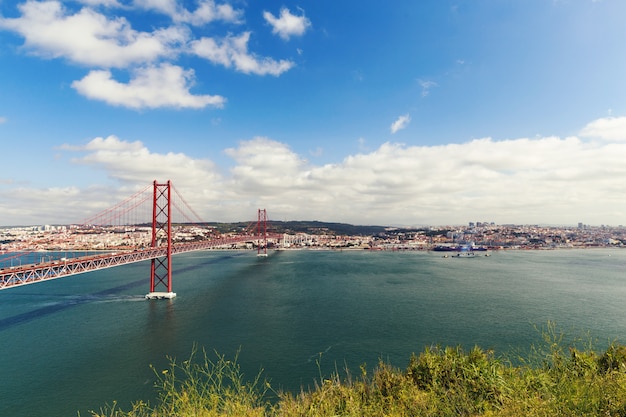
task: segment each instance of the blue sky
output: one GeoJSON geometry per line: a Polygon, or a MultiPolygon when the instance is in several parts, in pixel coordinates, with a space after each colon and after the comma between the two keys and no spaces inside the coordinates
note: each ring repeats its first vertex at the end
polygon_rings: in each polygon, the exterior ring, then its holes
{"type": "Polygon", "coordinates": [[[141,0],[17,1],[0,0],[0,140],[4,154],[0,174],[0,225],[75,222],[132,194],[155,180],[170,180],[207,222],[253,219],[257,208],[267,208],[270,219],[302,219],[390,225],[464,224],[470,221],[555,224],[626,224],[626,29],[626,2],[619,0],[436,0],[383,2],[367,0],[358,2],[314,0],[277,2],[141,0]]]}

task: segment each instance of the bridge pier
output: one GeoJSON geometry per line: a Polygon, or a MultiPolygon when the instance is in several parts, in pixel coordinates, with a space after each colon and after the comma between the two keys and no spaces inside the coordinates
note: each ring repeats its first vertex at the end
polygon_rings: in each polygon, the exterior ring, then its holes
{"type": "Polygon", "coordinates": [[[176,293],[172,292],[151,292],[147,294],[146,294],[145,298],[148,299],[171,299],[176,297],[176,293]]]}

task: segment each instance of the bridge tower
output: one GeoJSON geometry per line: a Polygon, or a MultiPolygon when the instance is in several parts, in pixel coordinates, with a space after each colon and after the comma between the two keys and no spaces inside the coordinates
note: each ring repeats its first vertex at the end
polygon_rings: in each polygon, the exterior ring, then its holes
{"type": "Polygon", "coordinates": [[[257,256],[267,257],[267,216],[266,209],[258,209],[257,234],[257,256]]]}
{"type": "Polygon", "coordinates": [[[165,256],[151,259],[150,289],[150,293],[145,296],[150,299],[174,298],[177,294],[172,291],[172,269],[171,265],[172,249],[172,225],[171,180],[164,183],[159,183],[155,180],[153,184],[152,236],[151,245],[152,249],[165,247],[165,256]]]}

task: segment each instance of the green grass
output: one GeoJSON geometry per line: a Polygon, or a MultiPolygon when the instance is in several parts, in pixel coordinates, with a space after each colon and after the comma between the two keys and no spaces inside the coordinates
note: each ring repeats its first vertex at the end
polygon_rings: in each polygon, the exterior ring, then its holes
{"type": "Polygon", "coordinates": [[[92,413],[92,417],[206,417],[221,416],[280,417],[311,416],[511,416],[626,416],[626,346],[614,343],[601,353],[594,350],[591,342],[575,341],[564,344],[564,337],[551,322],[542,330],[543,342],[533,346],[523,356],[507,357],[476,347],[468,351],[460,347],[429,347],[419,354],[413,354],[406,369],[398,369],[382,361],[370,374],[364,365],[356,377],[348,370],[325,377],[320,376],[313,389],[297,393],[277,392],[259,375],[251,381],[245,381],[235,358],[231,361],[218,353],[213,361],[203,350],[201,355],[194,348],[189,359],[179,363],[170,359],[169,368],[161,371],[156,370],[158,399],[154,406],[140,401],[124,412],[114,404],[92,413]]]}

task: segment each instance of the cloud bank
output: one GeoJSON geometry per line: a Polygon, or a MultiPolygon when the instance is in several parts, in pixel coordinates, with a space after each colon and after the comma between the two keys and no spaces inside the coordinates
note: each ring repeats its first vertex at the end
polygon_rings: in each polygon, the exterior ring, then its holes
{"type": "Polygon", "coordinates": [[[129,142],[114,136],[95,138],[81,146],[64,145],[60,150],[74,156],[73,163],[99,170],[113,182],[108,185],[79,190],[74,187],[39,190],[16,188],[2,194],[0,205],[7,214],[3,221],[13,223],[40,223],[45,220],[39,208],[45,206],[48,223],[77,221],[87,215],[84,211],[98,202],[99,210],[110,206],[155,180],[170,180],[205,221],[231,221],[252,220],[257,208],[266,208],[271,219],[282,219],[338,221],[356,224],[409,225],[440,224],[465,224],[469,221],[528,224],[603,224],[616,225],[626,223],[626,196],[622,190],[626,172],[626,155],[625,126],[622,119],[607,118],[594,121],[583,128],[579,137],[547,137],[498,140],[483,138],[464,143],[435,146],[411,146],[390,142],[384,143],[372,151],[349,155],[335,164],[315,165],[283,143],[262,136],[243,141],[236,147],[223,150],[233,163],[231,168],[220,167],[210,160],[196,159],[181,153],[160,154],[150,151],[141,141],[129,142]],[[66,205],[68,194],[76,210],[66,205]],[[34,198],[47,200],[43,205],[34,198]]]}

